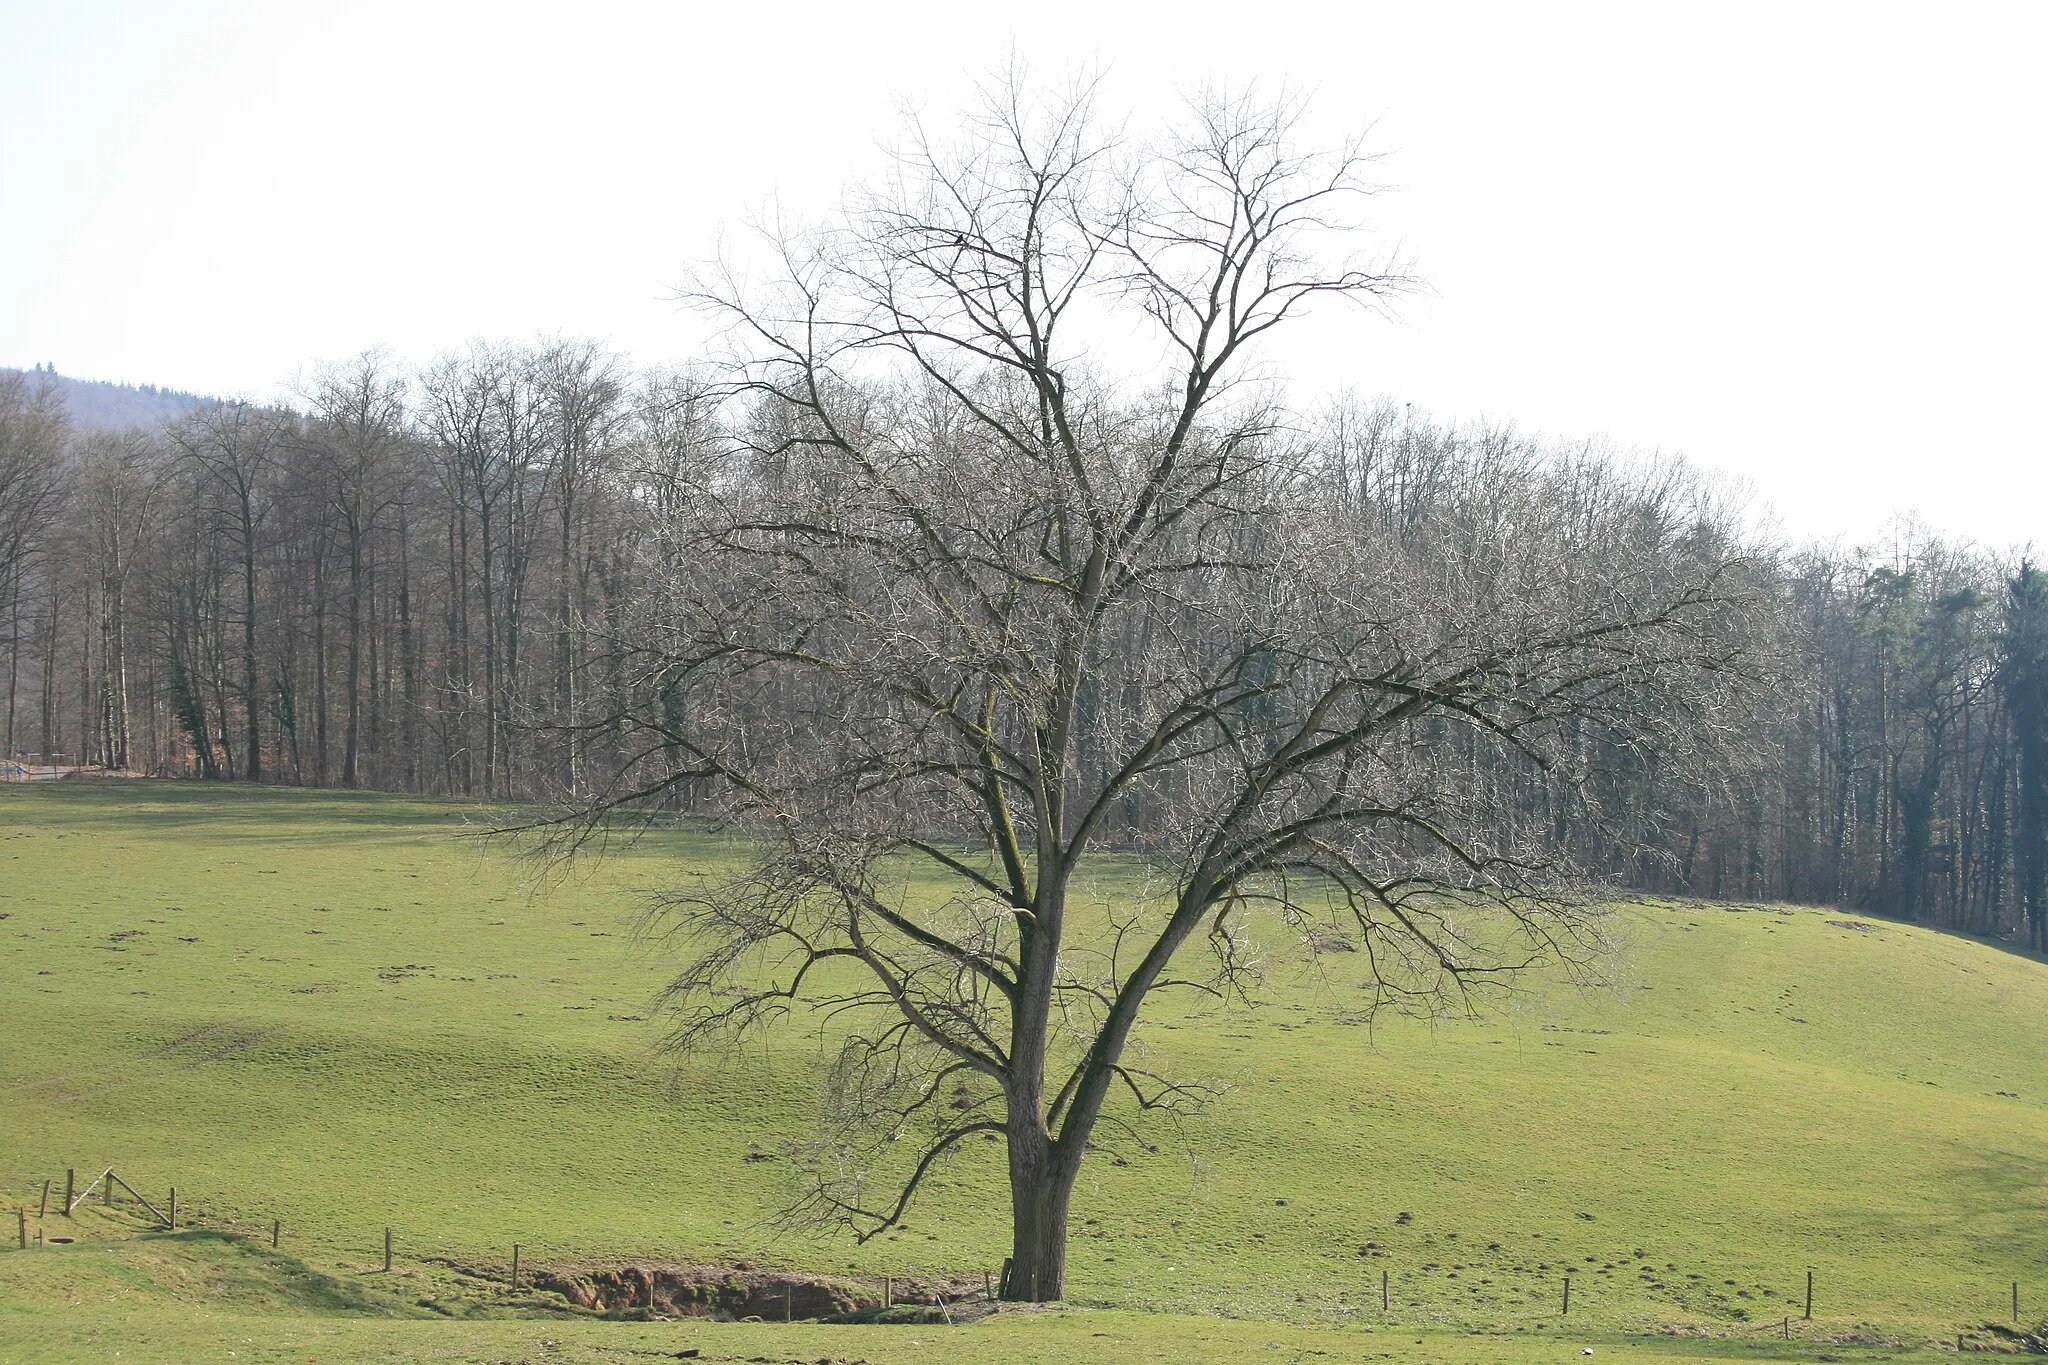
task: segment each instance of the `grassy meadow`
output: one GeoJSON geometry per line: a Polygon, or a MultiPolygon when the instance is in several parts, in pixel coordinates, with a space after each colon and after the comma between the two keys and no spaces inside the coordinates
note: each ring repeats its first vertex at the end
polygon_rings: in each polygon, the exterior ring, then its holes
{"type": "Polygon", "coordinates": [[[971,1328],[612,1322],[531,1316],[540,1304],[450,1268],[500,1266],[517,1241],[528,1266],[632,1259],[756,1261],[875,1278],[996,1266],[1006,1245],[999,1147],[989,1143],[950,1169],[900,1232],[867,1244],[777,1231],[785,1139],[810,1132],[824,1044],[801,1028],[681,1068],[661,1053],[650,1001],[671,963],[631,932],[645,887],[731,865],[740,851],[704,835],[666,834],[546,886],[503,850],[463,837],[483,817],[457,803],[142,781],[11,786],[0,795],[0,1360],[625,1360],[698,1347],[708,1359],[907,1361],[1230,1359],[1561,1360],[1591,1348],[1624,1359],[1893,1358],[1994,1342],[2017,1280],[2025,1323],[2048,1317],[2048,965],[2007,948],[1824,910],[1655,904],[1616,911],[1621,950],[1598,988],[1540,979],[1485,1019],[1431,1024],[1365,1016],[1342,954],[1298,972],[1276,927],[1269,1005],[1162,1011],[1144,1041],[1161,1065],[1229,1086],[1208,1114],[1097,1154],[1077,1195],[1067,1311],[1005,1313],[971,1328]],[[36,1218],[43,1182],[111,1165],[154,1199],[175,1184],[189,1232],[151,1234],[129,1205],[36,1218]],[[77,1242],[16,1252],[18,1205],[30,1229],[77,1242]],[[380,1273],[385,1227],[394,1229],[399,1268],[380,1273]],[[1808,1269],[1815,1277],[1814,1322],[1800,1321],[1808,1269]],[[1572,1314],[1557,1317],[1568,1266],[1572,1314]]]}

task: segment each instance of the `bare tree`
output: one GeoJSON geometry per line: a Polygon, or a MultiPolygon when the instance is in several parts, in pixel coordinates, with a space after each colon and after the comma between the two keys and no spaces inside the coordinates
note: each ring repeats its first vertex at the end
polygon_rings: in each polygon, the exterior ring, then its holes
{"type": "Polygon", "coordinates": [[[590,341],[558,341],[544,347],[533,359],[534,379],[542,396],[548,483],[557,521],[557,582],[553,608],[555,632],[551,707],[556,732],[566,737],[558,778],[571,792],[579,785],[578,680],[583,664],[586,634],[582,620],[588,600],[591,562],[587,544],[592,502],[609,474],[626,416],[626,388],[620,360],[590,341]]]}
{"type": "Polygon", "coordinates": [[[1249,991],[1248,920],[1264,909],[1355,942],[1379,1001],[1417,1009],[1460,1008],[1479,984],[1596,946],[1549,835],[1558,808],[1596,820],[1601,755],[1694,757],[1746,691],[1748,581],[1724,517],[1684,475],[1479,441],[1436,452],[1429,480],[1370,478],[1332,430],[1292,420],[1249,375],[1261,340],[1320,298],[1374,300],[1403,285],[1392,269],[1325,263],[1368,189],[1357,153],[1297,153],[1291,108],[1209,97],[1158,147],[1126,151],[1096,134],[1085,95],[1038,105],[1012,83],[955,147],[917,139],[896,182],[828,232],[779,240],[780,286],[765,296],[712,287],[701,300],[729,320],[738,353],[729,456],[669,502],[660,584],[615,643],[632,679],[631,754],[562,825],[587,834],[622,812],[668,807],[705,783],[760,842],[760,865],[730,884],[678,890],[662,907],[692,957],[667,994],[682,1044],[709,1044],[811,1005],[848,1027],[831,1094],[838,1122],[807,1163],[814,1180],[792,1215],[842,1221],[867,1237],[898,1222],[935,1166],[980,1133],[1006,1141],[1014,1241],[1004,1295],[1030,1301],[1062,1296],[1069,1198],[1101,1124],[1198,1101],[1201,1087],[1139,1067],[1130,1049],[1147,1000],[1162,990],[1249,991]],[[1106,848],[1137,855],[1152,889],[1093,915],[1077,889],[1089,854],[1106,848]],[[1119,346],[1159,360],[1122,379],[1102,354],[1119,346]],[[1206,972],[1181,960],[1198,937],[1213,951],[1206,972]]]}
{"type": "Polygon", "coordinates": [[[398,494],[399,463],[408,434],[404,383],[381,352],[372,351],[321,372],[310,396],[317,420],[311,434],[320,484],[341,532],[348,565],[347,596],[346,722],[341,779],[346,788],[358,785],[363,726],[363,686],[367,593],[372,541],[398,494]]]}
{"type": "Polygon", "coordinates": [[[167,429],[172,445],[199,473],[209,496],[206,503],[230,542],[240,576],[241,660],[246,759],[241,772],[251,782],[262,781],[262,733],[263,695],[259,681],[258,570],[267,521],[273,504],[278,461],[295,429],[290,414],[241,401],[205,405],[167,429]]]}
{"type": "Polygon", "coordinates": [[[525,642],[527,585],[541,529],[540,505],[545,464],[542,442],[546,408],[531,355],[515,348],[478,344],[463,354],[444,357],[423,376],[421,424],[435,463],[448,520],[450,602],[447,628],[451,671],[443,686],[457,696],[458,751],[465,775],[471,771],[465,725],[478,699],[471,659],[481,653],[484,770],[481,781],[486,795],[511,794],[517,783],[512,736],[525,642]],[[472,592],[480,605],[481,648],[471,645],[472,592]]]}
{"type": "Polygon", "coordinates": [[[123,433],[94,432],[82,440],[78,454],[74,513],[79,565],[88,588],[85,598],[94,638],[93,658],[86,670],[91,704],[82,718],[87,740],[81,750],[85,760],[118,770],[131,767],[129,612],[130,578],[156,527],[156,496],[163,479],[165,464],[161,439],[142,430],[123,433]]]}

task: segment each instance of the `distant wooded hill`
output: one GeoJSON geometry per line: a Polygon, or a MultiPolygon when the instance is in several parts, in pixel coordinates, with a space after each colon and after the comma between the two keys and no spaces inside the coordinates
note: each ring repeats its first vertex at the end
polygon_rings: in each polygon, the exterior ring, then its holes
{"type": "Polygon", "coordinates": [[[52,382],[62,393],[72,427],[86,430],[122,429],[132,426],[155,426],[210,401],[200,395],[148,385],[133,385],[75,378],[57,373],[53,368],[39,366],[27,371],[0,370],[0,374],[24,373],[32,383],[52,382]]]}

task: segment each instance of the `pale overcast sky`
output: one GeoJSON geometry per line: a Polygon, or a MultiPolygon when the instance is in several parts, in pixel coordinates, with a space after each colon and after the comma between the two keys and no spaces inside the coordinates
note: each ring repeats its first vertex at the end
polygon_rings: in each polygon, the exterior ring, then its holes
{"type": "Polygon", "coordinates": [[[694,328],[667,298],[688,267],[770,201],[817,211],[878,162],[906,101],[940,117],[1013,48],[1042,74],[1106,68],[1108,101],[1146,119],[1195,82],[1287,81],[1314,92],[1321,127],[1371,127],[1389,194],[1375,203],[1378,225],[1430,284],[1391,320],[1324,315],[1282,357],[1302,387],[1386,393],[1442,415],[1506,418],[1535,431],[1676,451],[1746,479],[1792,532],[1872,539],[1896,512],[1999,546],[2048,539],[2048,436],[2038,415],[2048,354],[2048,155],[2048,5],[1414,4],[776,4],[252,3],[248,0],[0,1],[0,364],[52,363],[68,374],[266,396],[299,367],[380,343],[419,359],[472,336],[593,335],[649,362],[687,354],[694,328]]]}

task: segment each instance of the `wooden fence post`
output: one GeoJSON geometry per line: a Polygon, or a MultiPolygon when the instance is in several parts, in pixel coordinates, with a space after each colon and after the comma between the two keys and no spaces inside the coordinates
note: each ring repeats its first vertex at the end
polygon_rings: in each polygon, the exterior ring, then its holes
{"type": "Polygon", "coordinates": [[[281,1226],[280,1220],[274,1219],[273,1226],[271,1244],[275,1250],[279,1245],[281,1226]]]}
{"type": "Polygon", "coordinates": [[[51,1182],[47,1177],[43,1183],[38,1218],[46,1217],[51,1186],[51,1182]]]}
{"type": "Polygon", "coordinates": [[[785,1324],[793,1321],[792,1311],[793,1307],[793,1289],[791,1285],[785,1284],[785,1324]]]}
{"type": "Polygon", "coordinates": [[[168,1205],[167,1230],[174,1233],[177,1225],[177,1192],[175,1187],[170,1187],[168,1205]]]}
{"type": "Polygon", "coordinates": [[[392,1230],[388,1225],[384,1231],[384,1262],[383,1266],[384,1272],[389,1273],[392,1268],[392,1230]]]}
{"type": "Polygon", "coordinates": [[[2019,1309],[2018,1284],[2015,1280],[2011,1287],[2012,1313],[2012,1321],[2016,1324],[2019,1319],[2019,1309]]]}
{"type": "Polygon", "coordinates": [[[26,1249],[27,1245],[26,1233],[27,1229],[25,1206],[18,1206],[19,1230],[19,1241],[20,1249],[26,1249]]]}
{"type": "Polygon", "coordinates": [[[64,1214],[67,1218],[72,1216],[75,1180],[75,1168],[67,1168],[67,1175],[64,1208],[64,1214]]]}
{"type": "Polygon", "coordinates": [[[1568,1315],[1569,1311],[1571,1279],[1567,1273],[1563,1280],[1563,1297],[1561,1315],[1568,1315]]]}
{"type": "Polygon", "coordinates": [[[108,1168],[101,1178],[104,1207],[112,1207],[115,1201],[114,1190],[114,1182],[112,1178],[112,1168],[108,1168]]]}
{"type": "Polygon", "coordinates": [[[1390,1298],[1389,1271],[1383,1267],[1382,1276],[1382,1305],[1383,1311],[1390,1311],[1390,1298]]]}
{"type": "Polygon", "coordinates": [[[884,1309],[893,1306],[893,1278],[885,1277],[883,1304],[884,1309]]]}
{"type": "Polygon", "coordinates": [[[515,1243],[512,1249],[511,1272],[511,1287],[514,1293],[518,1292],[520,1271],[520,1245],[515,1243]]]}
{"type": "Polygon", "coordinates": [[[985,1301],[993,1302],[994,1298],[991,1272],[984,1268],[984,1295],[985,1301]]]}
{"type": "Polygon", "coordinates": [[[1810,1267],[1806,1276],[1806,1291],[1804,1315],[1804,1320],[1811,1320],[1812,1314],[1814,1272],[1810,1267]]]}

